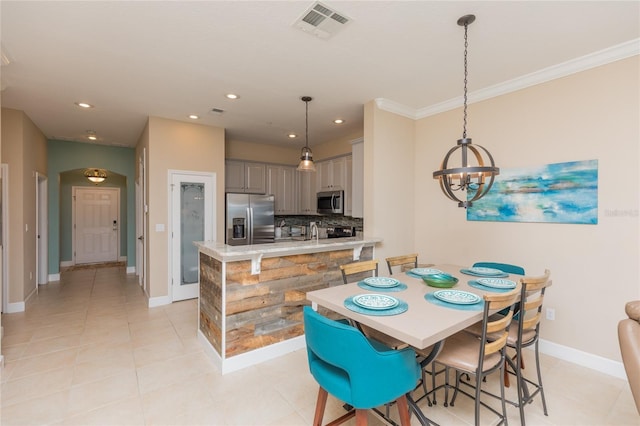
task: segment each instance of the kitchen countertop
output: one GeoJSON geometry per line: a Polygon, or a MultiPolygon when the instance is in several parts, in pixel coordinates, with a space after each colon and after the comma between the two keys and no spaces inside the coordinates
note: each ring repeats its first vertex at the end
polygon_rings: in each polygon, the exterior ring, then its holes
{"type": "Polygon", "coordinates": [[[382,242],[382,238],[357,236],[355,237],[337,238],[299,241],[295,240],[280,241],[268,244],[249,245],[241,246],[231,246],[214,241],[194,242],[200,251],[208,255],[217,260],[224,262],[246,260],[260,258],[277,257],[309,253],[340,250],[351,249],[356,249],[382,242]]]}

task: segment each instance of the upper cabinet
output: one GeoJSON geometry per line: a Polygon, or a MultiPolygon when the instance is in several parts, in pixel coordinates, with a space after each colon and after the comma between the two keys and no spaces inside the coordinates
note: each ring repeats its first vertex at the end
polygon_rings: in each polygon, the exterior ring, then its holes
{"type": "Polygon", "coordinates": [[[265,164],[230,160],[227,160],[225,164],[225,191],[229,192],[251,193],[266,194],[266,169],[265,164]]]}
{"type": "Polygon", "coordinates": [[[298,214],[311,215],[317,214],[317,196],[316,198],[317,189],[316,184],[317,172],[297,171],[298,181],[298,197],[299,201],[298,214]]]}
{"type": "Polygon", "coordinates": [[[325,161],[319,161],[316,165],[317,169],[318,189],[320,191],[345,190],[347,182],[346,179],[346,157],[339,157],[334,159],[325,161]]]}
{"type": "Polygon", "coordinates": [[[267,193],[275,195],[275,214],[297,214],[297,200],[295,188],[296,176],[296,168],[291,166],[285,166],[267,165],[267,193]]]}

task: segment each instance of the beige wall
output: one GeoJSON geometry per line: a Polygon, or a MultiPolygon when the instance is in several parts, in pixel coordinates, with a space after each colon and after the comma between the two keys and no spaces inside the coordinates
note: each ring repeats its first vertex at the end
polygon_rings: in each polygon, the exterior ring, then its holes
{"type": "Polygon", "coordinates": [[[413,251],[415,234],[414,225],[415,221],[413,205],[414,199],[414,188],[421,185],[414,180],[414,167],[420,167],[420,164],[414,164],[415,134],[415,124],[414,120],[378,109],[375,105],[375,101],[371,101],[365,107],[364,141],[364,233],[369,236],[382,237],[385,241],[376,248],[376,258],[384,259],[385,257],[409,253],[413,251]]]}
{"type": "MultiPolygon", "coordinates": [[[[544,305],[556,309],[556,320],[543,322],[542,337],[549,342],[613,360],[620,361],[616,330],[617,322],[624,317],[624,305],[627,301],[640,298],[639,250],[640,166],[639,56],[636,56],[468,106],[468,136],[491,151],[499,166],[505,168],[524,167],[569,161],[597,159],[599,170],[598,225],[547,224],[495,222],[466,222],[466,211],[444,197],[431,173],[438,169],[442,158],[462,135],[462,110],[458,109],[419,120],[415,126],[414,190],[412,197],[394,197],[397,203],[382,203],[365,199],[365,226],[385,239],[385,247],[394,247],[397,253],[417,250],[422,262],[447,262],[469,265],[476,261],[487,260],[519,264],[531,275],[541,274],[545,268],[551,269],[553,282],[544,305]],[[413,228],[414,246],[402,242],[407,230],[403,219],[410,210],[414,212],[413,228]],[[382,215],[389,217],[394,214],[401,233],[380,224],[382,215]],[[610,212],[626,212],[619,216],[610,212]]],[[[369,104],[366,116],[376,118],[375,124],[365,127],[365,168],[374,167],[365,172],[365,196],[378,197],[390,188],[379,177],[383,170],[401,171],[411,159],[391,156],[390,148],[380,149],[384,131],[400,126],[369,104]],[[382,130],[380,120],[391,121],[382,130]],[[367,149],[373,149],[374,159],[369,158],[367,149]],[[386,160],[377,157],[386,154],[386,160]]]]}
{"type": "Polygon", "coordinates": [[[224,129],[166,119],[157,117],[149,117],[148,128],[144,131],[138,147],[147,146],[148,172],[148,257],[148,270],[149,296],[153,298],[167,296],[170,280],[168,273],[169,236],[167,231],[169,227],[168,194],[169,180],[169,170],[195,171],[216,173],[216,232],[218,236],[224,235],[224,129]],[[164,224],[165,232],[155,232],[157,224],[164,224]]]}
{"type": "Polygon", "coordinates": [[[35,292],[37,286],[36,271],[36,172],[46,175],[47,171],[46,157],[47,149],[46,138],[24,112],[12,109],[2,108],[2,158],[9,168],[9,233],[8,238],[9,288],[8,303],[16,303],[25,302],[27,298],[35,292]]]}

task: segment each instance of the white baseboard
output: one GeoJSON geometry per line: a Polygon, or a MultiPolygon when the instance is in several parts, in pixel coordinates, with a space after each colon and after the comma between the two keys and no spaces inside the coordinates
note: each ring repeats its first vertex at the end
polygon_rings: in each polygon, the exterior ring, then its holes
{"type": "Polygon", "coordinates": [[[48,276],[48,280],[49,282],[56,281],[60,281],[60,273],[55,273],[57,274],[49,274],[48,276]]]}
{"type": "Polygon", "coordinates": [[[168,305],[172,303],[172,300],[168,297],[170,296],[162,296],[160,297],[150,297],[148,300],[148,307],[151,308],[161,306],[168,305]]]}
{"type": "Polygon", "coordinates": [[[119,259],[120,262],[125,262],[127,261],[127,257],[125,256],[120,256],[119,259]]]}
{"type": "Polygon", "coordinates": [[[626,381],[628,380],[622,363],[613,360],[565,346],[552,342],[546,340],[540,339],[540,344],[539,348],[540,352],[575,364],[589,368],[614,377],[622,379],[626,381]]]}
{"type": "Polygon", "coordinates": [[[132,274],[136,273],[136,267],[134,266],[128,266],[126,269],[126,273],[128,274],[132,274]]]}
{"type": "Polygon", "coordinates": [[[61,261],[60,264],[60,268],[74,266],[75,264],[75,262],[73,261],[61,261]]]}
{"type": "Polygon", "coordinates": [[[7,308],[6,313],[13,313],[24,312],[25,310],[25,302],[17,302],[13,303],[7,303],[7,308]]]}
{"type": "Polygon", "coordinates": [[[267,361],[306,347],[305,337],[303,335],[235,356],[224,359],[220,356],[200,330],[198,330],[198,339],[202,344],[206,353],[211,359],[223,375],[267,361]]]}

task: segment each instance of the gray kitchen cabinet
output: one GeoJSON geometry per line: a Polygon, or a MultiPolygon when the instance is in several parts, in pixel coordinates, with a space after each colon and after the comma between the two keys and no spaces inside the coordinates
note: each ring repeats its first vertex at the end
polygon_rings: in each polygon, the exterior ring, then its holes
{"type": "Polygon", "coordinates": [[[229,192],[251,193],[266,194],[266,177],[265,164],[261,163],[248,162],[231,160],[225,161],[225,191],[229,192]]]}
{"type": "Polygon", "coordinates": [[[296,173],[296,168],[291,166],[267,165],[267,193],[275,195],[275,214],[297,214],[296,173]]]}

